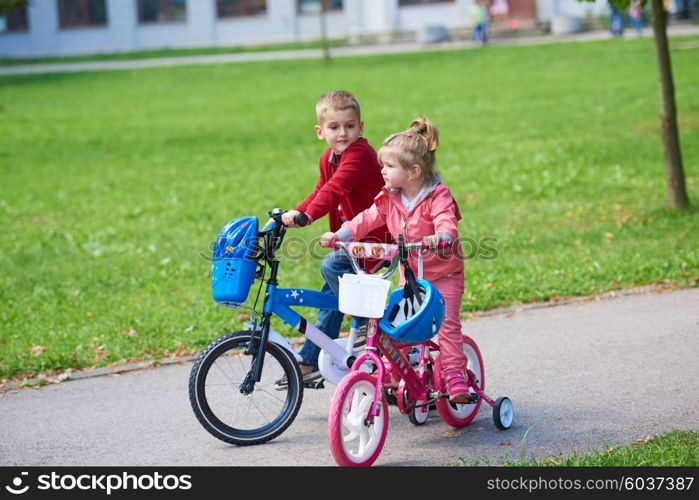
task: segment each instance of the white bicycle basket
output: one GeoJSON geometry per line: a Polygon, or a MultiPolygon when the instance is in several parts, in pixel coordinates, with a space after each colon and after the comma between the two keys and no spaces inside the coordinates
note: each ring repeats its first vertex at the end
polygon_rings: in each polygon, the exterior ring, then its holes
{"type": "Polygon", "coordinates": [[[339,310],[344,313],[353,316],[367,318],[378,318],[382,317],[385,309],[388,292],[391,285],[391,281],[371,275],[364,274],[360,275],[347,273],[339,278],[339,310]]]}

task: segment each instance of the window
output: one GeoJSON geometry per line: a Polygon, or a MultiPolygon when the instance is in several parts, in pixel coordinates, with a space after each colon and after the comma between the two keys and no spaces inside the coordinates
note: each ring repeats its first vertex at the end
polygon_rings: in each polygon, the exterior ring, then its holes
{"type": "Polygon", "coordinates": [[[11,5],[4,7],[0,3],[0,33],[7,32],[22,32],[28,30],[27,6],[19,7],[14,7],[11,5]]]}
{"type": "Polygon", "coordinates": [[[103,26],[107,24],[107,16],[105,0],[58,0],[59,22],[60,28],[90,27],[88,26],[103,26]]]}
{"type": "Polygon", "coordinates": [[[220,18],[237,17],[261,15],[266,13],[266,0],[217,0],[217,16],[220,18]]]}
{"type": "Polygon", "coordinates": [[[343,0],[298,0],[298,12],[302,14],[311,13],[318,13],[320,9],[321,2],[325,11],[335,11],[343,9],[343,0]]]}
{"type": "Polygon", "coordinates": [[[449,3],[454,3],[454,0],[399,0],[399,6],[421,5],[426,4],[449,3]]]}
{"type": "Polygon", "coordinates": [[[185,21],[187,17],[186,12],[186,0],[138,0],[138,8],[139,22],[144,23],[154,23],[176,21],[185,21]]]}

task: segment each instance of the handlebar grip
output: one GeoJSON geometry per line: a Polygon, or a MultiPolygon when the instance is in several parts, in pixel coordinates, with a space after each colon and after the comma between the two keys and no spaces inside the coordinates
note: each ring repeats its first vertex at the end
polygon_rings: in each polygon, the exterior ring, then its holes
{"type": "MultiPolygon", "coordinates": [[[[437,245],[436,249],[439,250],[443,250],[448,249],[451,245],[451,241],[441,240],[441,238],[437,245]]],[[[427,243],[423,242],[421,248],[421,250],[426,250],[430,249],[429,245],[427,243]]]]}
{"type": "Polygon", "coordinates": [[[295,216],[294,221],[297,225],[302,227],[306,226],[310,223],[310,219],[308,217],[305,213],[299,213],[299,214],[295,216]]]}

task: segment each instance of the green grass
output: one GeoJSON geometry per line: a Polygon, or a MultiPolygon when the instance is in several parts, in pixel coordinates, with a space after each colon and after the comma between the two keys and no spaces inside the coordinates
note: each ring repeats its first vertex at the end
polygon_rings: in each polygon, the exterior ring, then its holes
{"type": "MultiPolygon", "coordinates": [[[[558,466],[569,467],[592,466],[606,466],[610,467],[625,466],[699,466],[699,432],[691,430],[673,430],[662,435],[651,438],[640,439],[631,444],[612,447],[606,445],[603,450],[594,450],[586,454],[574,454],[568,457],[560,456],[554,456],[539,460],[519,458],[519,460],[505,459],[497,463],[497,465],[512,466],[558,466]]],[[[458,465],[466,466],[495,465],[495,461],[489,458],[481,460],[469,461],[463,458],[458,465]]]]}
{"type": "MultiPolygon", "coordinates": [[[[667,209],[662,145],[659,135],[657,75],[652,40],[627,39],[596,42],[335,59],[331,64],[311,60],[6,77],[0,77],[0,378],[186,352],[202,348],[225,330],[239,326],[237,313],[215,305],[210,298],[209,262],[202,258],[219,229],[231,218],[247,215],[263,217],[274,206],[290,208],[310,191],[317,177],[317,158],[325,146],[313,136],[315,99],[332,88],[349,88],[361,99],[368,140],[377,147],[388,134],[404,128],[414,116],[425,114],[441,128],[439,167],[462,209],[461,235],[475,239],[497,237],[497,260],[469,259],[464,312],[666,281],[696,287],[699,265],[698,209],[676,214],[667,209]]],[[[691,200],[699,201],[699,80],[698,49],[672,49],[685,169],[691,200]]],[[[319,288],[318,260],[307,256],[281,267],[281,285],[319,288]]],[[[293,233],[309,240],[325,231],[324,221],[293,233]]]]}
{"type": "MultiPolygon", "coordinates": [[[[139,59],[211,55],[289,50],[298,50],[319,49],[323,47],[320,41],[311,41],[307,42],[295,42],[291,43],[241,46],[188,48],[176,49],[160,49],[90,54],[71,56],[32,58],[16,58],[0,57],[0,67],[5,66],[35,64],[64,63],[133,60],[139,59]]],[[[334,39],[327,42],[330,47],[339,47],[347,45],[347,39],[334,39]]]]}

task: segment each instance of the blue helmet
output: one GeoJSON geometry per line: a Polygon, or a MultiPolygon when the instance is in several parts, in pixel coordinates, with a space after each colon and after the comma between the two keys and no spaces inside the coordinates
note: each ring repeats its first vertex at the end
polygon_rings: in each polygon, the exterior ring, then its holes
{"type": "Polygon", "coordinates": [[[380,328],[390,337],[397,341],[405,343],[420,343],[430,339],[438,332],[442,325],[445,313],[445,306],[443,298],[435,286],[424,280],[416,280],[418,293],[422,301],[421,305],[416,294],[406,292],[406,288],[395,290],[390,296],[387,308],[379,324],[380,328]]]}
{"type": "Polygon", "coordinates": [[[255,249],[256,239],[258,228],[258,222],[256,217],[243,217],[241,218],[233,219],[222,228],[217,237],[213,251],[213,260],[225,258],[249,258],[255,249]]]}

